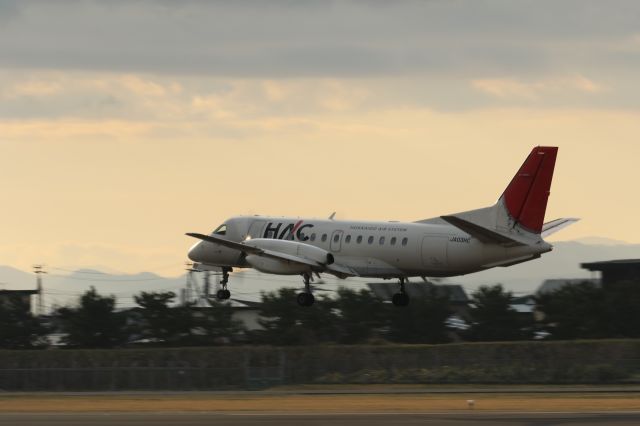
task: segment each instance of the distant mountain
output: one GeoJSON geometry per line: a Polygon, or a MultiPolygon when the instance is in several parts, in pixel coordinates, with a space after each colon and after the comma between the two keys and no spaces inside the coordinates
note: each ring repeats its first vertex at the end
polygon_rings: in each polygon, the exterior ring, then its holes
{"type": "MultiPolygon", "coordinates": [[[[102,294],[113,294],[118,297],[119,306],[123,307],[134,305],[133,295],[143,291],[174,291],[179,292],[180,288],[184,287],[185,276],[173,278],[163,277],[147,272],[135,274],[109,274],[95,270],[82,269],[71,273],[67,273],[51,270],[42,276],[46,307],[50,308],[55,305],[62,305],[73,303],[80,295],[93,286],[102,294]]],[[[7,266],[0,266],[0,289],[36,289],[36,274],[26,272],[7,266]]]]}
{"type": "Polygon", "coordinates": [[[4,266],[0,265],[0,289],[26,289],[35,288],[35,274],[30,274],[9,266],[4,266]]]}
{"type": "MultiPolygon", "coordinates": [[[[545,279],[556,278],[590,278],[592,273],[580,268],[580,263],[604,260],[640,258],[640,245],[632,244],[612,244],[610,240],[596,239],[602,244],[587,244],[578,241],[554,242],[554,250],[533,261],[505,268],[497,268],[465,276],[449,278],[441,281],[462,284],[469,292],[484,284],[502,283],[507,289],[517,293],[532,293],[545,279]]],[[[143,291],[173,291],[179,295],[181,289],[185,287],[186,276],[165,277],[149,272],[143,272],[136,274],[111,274],[91,269],[84,269],[69,273],[51,270],[43,278],[46,307],[74,303],[80,295],[93,286],[102,294],[114,294],[117,298],[119,307],[134,306],[133,296],[143,291]]],[[[281,276],[262,274],[252,270],[246,270],[233,274],[229,283],[233,297],[248,300],[259,300],[261,291],[273,291],[283,286],[302,288],[301,278],[294,276],[281,276]]],[[[36,287],[35,275],[7,266],[0,266],[0,289],[32,289],[36,287]]],[[[330,292],[341,286],[348,286],[358,289],[375,280],[358,278],[342,280],[329,276],[324,276],[317,286],[330,292]]],[[[203,288],[203,274],[196,274],[198,287],[203,288]]],[[[215,290],[215,285],[219,278],[211,276],[211,288],[215,290]]]]}

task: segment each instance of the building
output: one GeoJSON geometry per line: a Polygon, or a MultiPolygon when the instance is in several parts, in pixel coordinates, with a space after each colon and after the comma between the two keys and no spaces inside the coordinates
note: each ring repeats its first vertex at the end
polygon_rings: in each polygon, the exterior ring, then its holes
{"type": "Polygon", "coordinates": [[[640,259],[622,259],[620,260],[615,260],[595,262],[586,263],[582,263],[581,267],[590,271],[600,273],[600,281],[604,289],[609,285],[625,281],[629,281],[640,282],[640,259]]]}
{"type": "Polygon", "coordinates": [[[37,290],[0,290],[0,305],[6,306],[9,302],[11,297],[19,297],[24,303],[27,308],[27,312],[32,310],[31,300],[31,296],[39,294],[37,290]]]}

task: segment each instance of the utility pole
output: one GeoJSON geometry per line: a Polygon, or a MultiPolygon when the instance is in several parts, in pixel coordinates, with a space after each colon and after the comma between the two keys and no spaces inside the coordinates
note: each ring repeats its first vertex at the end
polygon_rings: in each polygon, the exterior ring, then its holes
{"type": "Polygon", "coordinates": [[[191,300],[191,281],[192,277],[193,263],[189,262],[185,262],[185,266],[186,266],[185,270],[187,271],[185,287],[184,292],[184,299],[183,303],[185,306],[189,304],[191,300]]]}
{"type": "Polygon", "coordinates": [[[37,296],[36,313],[35,311],[36,316],[40,316],[44,315],[44,303],[43,296],[42,279],[41,275],[48,273],[44,269],[44,265],[38,264],[33,266],[33,270],[36,275],[37,281],[37,296]]]}

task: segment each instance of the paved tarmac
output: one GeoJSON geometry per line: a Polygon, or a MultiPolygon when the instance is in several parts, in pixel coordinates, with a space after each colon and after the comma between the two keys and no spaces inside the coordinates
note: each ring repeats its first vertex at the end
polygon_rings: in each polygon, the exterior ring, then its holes
{"type": "Polygon", "coordinates": [[[325,425],[337,426],[420,425],[441,425],[450,426],[474,424],[478,425],[525,426],[560,425],[564,426],[583,425],[640,425],[640,412],[582,413],[501,413],[479,412],[452,412],[450,413],[350,413],[338,414],[257,413],[82,413],[0,414],[0,425],[33,426],[56,425],[75,426],[105,426],[109,425],[128,426],[166,426],[170,425],[191,426],[229,425],[236,426],[275,426],[302,425],[308,426],[325,425]]]}

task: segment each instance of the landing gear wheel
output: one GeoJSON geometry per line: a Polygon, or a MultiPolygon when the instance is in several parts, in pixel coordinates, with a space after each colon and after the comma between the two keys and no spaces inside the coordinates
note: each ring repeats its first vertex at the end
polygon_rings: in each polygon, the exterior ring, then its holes
{"type": "Polygon", "coordinates": [[[409,302],[409,296],[405,293],[397,293],[393,295],[392,302],[395,306],[403,307],[408,306],[409,302]]]}
{"type": "Polygon", "coordinates": [[[297,297],[297,303],[301,306],[311,306],[315,303],[315,298],[311,292],[311,286],[310,284],[312,277],[310,273],[302,273],[305,291],[298,294],[297,297]]]}
{"type": "Polygon", "coordinates": [[[409,297],[405,290],[405,283],[406,277],[399,277],[399,283],[400,289],[399,293],[394,294],[392,298],[392,302],[395,306],[404,307],[409,304],[409,297]]]}
{"type": "Polygon", "coordinates": [[[219,300],[226,300],[230,298],[230,291],[225,289],[219,289],[216,294],[216,298],[219,300]]]}
{"type": "Polygon", "coordinates": [[[312,293],[302,292],[297,295],[297,303],[301,306],[311,306],[315,303],[315,298],[312,293]]]}
{"type": "Polygon", "coordinates": [[[220,283],[222,287],[222,289],[218,290],[216,293],[216,298],[219,300],[226,300],[230,298],[231,294],[229,290],[227,289],[227,285],[229,278],[229,273],[231,272],[231,268],[223,268],[223,277],[220,283]]]}

